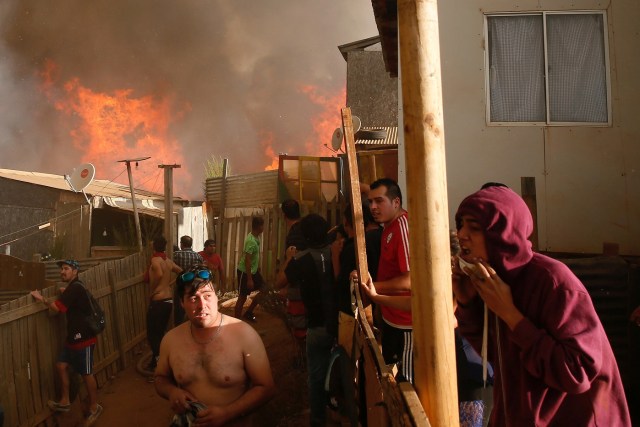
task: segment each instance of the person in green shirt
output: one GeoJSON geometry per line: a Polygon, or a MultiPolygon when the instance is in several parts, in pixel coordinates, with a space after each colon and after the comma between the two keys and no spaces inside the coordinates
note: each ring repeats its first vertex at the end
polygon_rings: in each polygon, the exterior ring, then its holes
{"type": "Polygon", "coordinates": [[[243,254],[238,264],[237,273],[239,288],[239,295],[235,307],[235,318],[243,318],[252,322],[257,322],[253,311],[263,296],[264,290],[264,281],[258,269],[260,250],[260,242],[259,237],[262,233],[264,229],[264,219],[261,217],[252,217],[252,229],[245,239],[244,243],[243,254]],[[255,291],[260,291],[253,299],[249,307],[242,317],[242,311],[248,295],[255,291]]]}

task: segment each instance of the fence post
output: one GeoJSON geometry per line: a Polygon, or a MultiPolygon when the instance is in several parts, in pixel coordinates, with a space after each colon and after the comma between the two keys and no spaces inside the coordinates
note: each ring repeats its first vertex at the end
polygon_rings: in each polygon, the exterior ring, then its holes
{"type": "Polygon", "coordinates": [[[113,268],[108,268],[108,274],[110,290],[110,295],[112,310],[112,316],[115,336],[119,354],[120,368],[122,371],[127,366],[126,353],[124,347],[124,343],[122,339],[122,331],[119,316],[119,311],[117,301],[115,274],[113,268]]]}

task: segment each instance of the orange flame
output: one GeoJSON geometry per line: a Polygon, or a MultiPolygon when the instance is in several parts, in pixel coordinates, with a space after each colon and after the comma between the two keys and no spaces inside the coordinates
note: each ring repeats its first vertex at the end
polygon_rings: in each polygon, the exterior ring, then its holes
{"type": "Polygon", "coordinates": [[[178,145],[178,141],[169,135],[169,125],[171,121],[171,102],[167,97],[161,98],[146,96],[136,98],[132,96],[133,89],[119,89],[110,94],[96,92],[82,85],[78,78],[74,78],[64,83],[62,91],[56,89],[57,66],[51,61],[47,61],[41,76],[43,80],[42,89],[53,104],[55,108],[74,120],[70,134],[74,145],[82,154],[82,161],[94,163],[97,171],[102,177],[111,179],[122,171],[123,166],[118,160],[152,156],[149,161],[139,164],[143,178],[134,180],[137,187],[150,189],[163,179],[153,180],[162,170],[157,168],[158,163],[181,164],[184,160],[178,145]]]}
{"type": "Polygon", "coordinates": [[[270,131],[260,131],[260,144],[262,147],[266,157],[272,159],[272,163],[264,168],[265,171],[272,170],[277,170],[279,167],[279,156],[275,152],[273,148],[274,134],[270,131]]]}
{"type": "Polygon", "coordinates": [[[334,131],[337,127],[341,127],[341,116],[340,109],[346,104],[346,88],[342,88],[336,94],[321,94],[318,87],[311,85],[301,85],[298,90],[307,95],[311,102],[322,107],[322,112],[311,120],[315,134],[307,138],[304,144],[308,155],[317,156],[325,156],[330,155],[325,145],[330,143],[334,131]]]}

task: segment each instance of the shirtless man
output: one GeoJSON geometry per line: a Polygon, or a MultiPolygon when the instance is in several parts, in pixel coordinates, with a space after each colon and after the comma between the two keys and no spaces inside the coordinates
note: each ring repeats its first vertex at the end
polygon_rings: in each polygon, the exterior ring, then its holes
{"type": "Polygon", "coordinates": [[[161,236],[155,238],[153,242],[154,251],[149,268],[150,298],[150,302],[147,315],[147,335],[152,352],[152,358],[146,370],[152,371],[155,370],[160,349],[160,344],[166,330],[173,306],[173,294],[170,286],[171,278],[171,272],[179,273],[183,270],[167,257],[165,252],[167,242],[165,238],[161,236]]]}
{"type": "Polygon", "coordinates": [[[218,311],[218,300],[212,283],[210,270],[195,267],[180,276],[177,282],[177,292],[188,320],[166,334],[161,345],[156,375],[155,387],[159,395],[170,401],[172,409],[179,415],[187,416],[191,412],[197,412],[194,426],[248,426],[252,425],[250,413],[269,400],[275,392],[269,361],[262,340],[253,328],[243,321],[224,315],[218,311]],[[202,408],[198,412],[192,409],[198,406],[202,408]]]}

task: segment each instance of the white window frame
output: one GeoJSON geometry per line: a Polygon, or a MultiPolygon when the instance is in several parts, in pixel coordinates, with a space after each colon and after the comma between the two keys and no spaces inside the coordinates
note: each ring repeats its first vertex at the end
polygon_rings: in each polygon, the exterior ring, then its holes
{"type": "Polygon", "coordinates": [[[486,122],[488,126],[540,126],[551,127],[574,126],[597,127],[610,127],[612,123],[611,88],[608,29],[608,21],[606,11],[598,10],[574,10],[570,11],[541,11],[519,12],[489,12],[484,14],[485,80],[486,104],[486,122]],[[607,122],[559,122],[550,120],[549,101],[548,60],[547,54],[548,50],[547,41],[547,21],[546,16],[551,15],[577,15],[580,14],[597,14],[602,16],[603,22],[603,38],[605,69],[607,108],[607,122]],[[521,121],[499,122],[491,121],[491,103],[490,94],[491,90],[490,83],[488,19],[495,17],[505,17],[508,16],[543,16],[544,70],[545,74],[544,78],[545,82],[545,122],[531,122],[521,121]]]}

